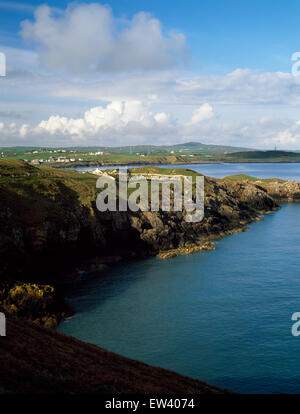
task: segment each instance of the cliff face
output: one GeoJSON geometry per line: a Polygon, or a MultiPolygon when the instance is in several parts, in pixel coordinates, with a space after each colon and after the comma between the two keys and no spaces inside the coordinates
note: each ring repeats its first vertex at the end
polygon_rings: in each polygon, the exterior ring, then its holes
{"type": "Polygon", "coordinates": [[[96,177],[89,174],[80,174],[76,172],[37,168],[19,161],[0,162],[0,192],[1,202],[0,225],[0,278],[19,280],[30,279],[36,281],[59,278],[70,269],[70,263],[75,263],[84,258],[111,256],[115,255],[129,257],[152,254],[167,250],[186,247],[242,229],[249,222],[256,219],[258,213],[279,208],[263,188],[249,183],[226,182],[205,177],[205,217],[200,223],[188,223],[184,220],[185,212],[99,212],[96,207],[96,177]]]}
{"type": "MultiPolygon", "coordinates": [[[[166,257],[171,257],[176,249],[185,253],[204,246],[210,247],[207,241],[245,228],[246,224],[256,219],[259,213],[278,209],[277,205],[262,186],[247,182],[222,181],[205,178],[205,217],[200,223],[186,223],[184,212],[99,212],[96,207],[96,176],[34,167],[20,161],[0,161],[0,283],[0,309],[19,318],[23,318],[49,326],[55,326],[61,315],[60,304],[51,285],[38,284],[50,279],[52,283],[60,279],[70,270],[70,265],[95,257],[100,261],[107,256],[131,257],[166,252],[166,257]],[[36,283],[15,283],[29,279],[36,283]]],[[[55,392],[78,393],[215,393],[221,391],[200,381],[193,380],[171,372],[130,360],[40,326],[8,317],[7,336],[0,339],[0,392],[50,393],[55,392]]]]}
{"type": "Polygon", "coordinates": [[[93,345],[82,342],[76,339],[59,333],[55,331],[34,325],[27,322],[9,318],[7,322],[7,336],[0,339],[0,393],[45,394],[58,393],[63,394],[136,393],[199,394],[211,394],[224,393],[224,391],[200,381],[189,378],[164,369],[153,367],[140,362],[123,357],[93,345]]]}
{"type": "Polygon", "coordinates": [[[246,185],[251,184],[256,186],[264,191],[277,202],[300,202],[300,183],[295,181],[289,181],[276,178],[266,179],[262,179],[245,175],[233,175],[223,178],[227,182],[238,182],[243,183],[246,185]]]}
{"type": "Polygon", "coordinates": [[[300,183],[293,181],[274,180],[267,183],[263,183],[262,186],[273,199],[279,202],[300,202],[300,183]]]}

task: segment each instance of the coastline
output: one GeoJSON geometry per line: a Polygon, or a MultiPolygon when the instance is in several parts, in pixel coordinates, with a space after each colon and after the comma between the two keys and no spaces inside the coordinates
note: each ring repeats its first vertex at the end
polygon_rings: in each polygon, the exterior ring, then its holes
{"type": "Polygon", "coordinates": [[[79,167],[99,167],[116,166],[120,166],[120,167],[129,165],[140,166],[146,165],[147,166],[159,166],[161,167],[171,165],[185,165],[208,164],[216,165],[221,164],[274,164],[300,164],[299,160],[292,161],[294,160],[287,161],[277,160],[267,161],[269,160],[261,160],[245,161],[241,160],[231,161],[219,161],[199,160],[188,162],[179,161],[177,162],[170,162],[156,163],[152,161],[135,161],[133,160],[126,163],[110,162],[100,162],[94,161],[84,162],[56,163],[50,163],[46,166],[52,168],[64,169],[66,168],[71,169],[79,167]]]}
{"type": "MultiPolygon", "coordinates": [[[[262,187],[249,182],[236,182],[228,180],[215,180],[205,176],[205,217],[201,222],[185,223],[185,212],[132,212],[128,211],[99,213],[95,204],[97,194],[95,186],[96,177],[86,174],[34,167],[21,162],[3,162],[2,179],[3,219],[1,237],[7,241],[2,248],[2,278],[8,278],[12,289],[25,283],[29,284],[25,289],[24,296],[29,289],[35,302],[39,299],[38,292],[29,285],[33,283],[39,286],[53,286],[59,291],[62,281],[80,278],[85,273],[107,269],[108,262],[146,257],[152,255],[167,258],[213,248],[213,241],[227,235],[247,230],[247,224],[257,220],[259,215],[280,208],[262,187]],[[20,183],[24,182],[24,194],[19,194],[20,183]]],[[[43,310],[40,318],[29,310],[30,319],[42,323],[44,315],[47,323],[55,324],[52,315],[56,314],[57,325],[65,313],[64,307],[61,312],[51,312],[48,308],[43,310]]],[[[12,314],[24,314],[21,308],[17,311],[10,306],[16,302],[9,300],[9,306],[4,306],[6,311],[11,310],[12,314]]],[[[57,302],[53,293],[52,301],[57,302]]]]}
{"type": "Polygon", "coordinates": [[[47,328],[11,317],[7,317],[7,336],[0,341],[0,388],[2,394],[16,395],[69,395],[148,394],[184,395],[209,394],[233,394],[232,392],[219,388],[197,379],[182,375],[170,370],[151,366],[145,363],[122,356],[97,346],[47,328]]]}
{"type": "MultiPolygon", "coordinates": [[[[48,171],[19,162],[11,165],[5,165],[1,175],[3,194],[11,194],[4,201],[5,220],[1,235],[6,241],[10,254],[15,251],[19,258],[26,251],[26,260],[30,256],[29,267],[20,268],[20,262],[15,263],[15,257],[9,262],[10,256],[6,253],[6,271],[11,270],[14,277],[8,296],[4,298],[5,310],[9,318],[15,318],[17,324],[25,324],[25,332],[30,331],[30,325],[41,329],[41,336],[47,335],[46,327],[52,328],[51,332],[67,314],[63,302],[58,303],[56,287],[63,281],[82,276],[86,266],[86,278],[90,272],[109,271],[109,266],[124,259],[134,260],[153,255],[165,260],[180,254],[188,254],[203,250],[214,250],[214,240],[247,230],[249,223],[263,219],[260,215],[280,209],[269,193],[279,196],[280,201],[285,193],[292,202],[291,195],[298,194],[300,184],[281,180],[272,183],[269,187],[267,181],[261,180],[256,183],[246,180],[236,181],[228,179],[219,179],[205,178],[205,207],[207,214],[202,222],[186,225],[183,212],[150,212],[130,213],[112,212],[99,214],[95,208],[95,178],[85,174],[48,169],[48,171]],[[23,180],[30,191],[20,195],[16,191],[23,180]],[[40,268],[45,265],[50,279],[40,279],[40,268]],[[65,270],[72,262],[77,268],[77,273],[70,274],[65,270]],[[62,268],[57,267],[61,256],[66,262],[62,268]],[[29,215],[19,215],[21,211],[30,211],[29,215]],[[16,266],[19,272],[17,278],[15,272],[16,266]],[[32,304],[38,312],[32,312],[32,304]],[[31,217],[35,217],[34,227],[31,217]]],[[[67,337],[70,344],[79,340],[67,337]]]]}

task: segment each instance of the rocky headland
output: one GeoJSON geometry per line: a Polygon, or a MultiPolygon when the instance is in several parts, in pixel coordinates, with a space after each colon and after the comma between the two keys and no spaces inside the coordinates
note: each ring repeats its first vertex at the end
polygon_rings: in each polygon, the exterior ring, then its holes
{"type": "Polygon", "coordinates": [[[1,201],[0,224],[0,280],[40,282],[45,281],[59,281],[69,272],[92,258],[101,265],[106,257],[115,257],[128,258],[155,255],[168,250],[188,248],[245,229],[247,224],[255,220],[261,213],[278,209],[278,205],[263,187],[249,182],[235,182],[228,180],[215,180],[205,176],[205,218],[199,223],[189,223],[185,221],[186,212],[140,212],[125,211],[99,212],[96,206],[97,189],[95,176],[91,174],[81,174],[75,172],[34,167],[21,161],[1,161],[0,166],[0,193],[1,201]]]}
{"type": "MultiPolygon", "coordinates": [[[[60,283],[67,278],[79,277],[84,271],[97,271],[107,268],[107,264],[123,259],[132,259],[150,255],[157,255],[162,258],[169,258],[179,254],[185,254],[214,248],[213,240],[237,232],[246,230],[248,223],[259,219],[262,213],[279,209],[278,205],[261,183],[255,184],[249,181],[219,180],[205,177],[205,216],[201,222],[189,223],[185,221],[186,212],[116,211],[99,212],[96,206],[96,175],[35,167],[21,161],[0,161],[0,194],[1,200],[0,223],[0,278],[2,285],[2,300],[0,296],[0,310],[51,326],[55,325],[69,311],[64,308],[60,290],[60,283]],[[35,310],[26,312],[26,306],[35,310]],[[21,305],[22,292],[25,299],[21,305]],[[47,307],[41,305],[47,302],[47,307]],[[61,312],[57,311],[61,305],[61,312]],[[15,290],[19,296],[14,295],[15,290]]],[[[188,170],[180,170],[181,174],[197,174],[188,170]]],[[[157,172],[155,167],[151,167],[151,173],[157,172]]]]}
{"type": "Polygon", "coordinates": [[[36,167],[21,161],[0,161],[0,194],[1,200],[0,223],[0,310],[9,316],[8,331],[15,332],[0,342],[10,362],[3,365],[0,370],[11,382],[0,384],[4,391],[10,390],[21,391],[18,387],[21,377],[32,370],[36,373],[36,383],[28,384],[29,393],[39,384],[51,384],[50,390],[66,389],[73,393],[80,389],[87,392],[103,392],[107,391],[130,392],[129,384],[122,383],[122,363],[127,371],[129,365],[138,379],[133,392],[154,392],[161,390],[165,392],[215,392],[216,388],[157,369],[118,356],[47,329],[55,327],[63,317],[69,314],[70,310],[66,308],[60,288],[60,283],[68,278],[78,277],[85,271],[107,270],[107,266],[116,261],[133,259],[155,254],[166,260],[176,255],[214,249],[214,240],[232,233],[246,230],[249,223],[260,219],[263,213],[277,210],[279,201],[295,201],[299,199],[299,183],[253,179],[249,177],[219,179],[205,178],[205,216],[201,222],[189,223],[185,221],[186,212],[131,212],[99,212],[96,206],[96,177],[91,174],[81,174],[76,172],[36,167]],[[88,382],[97,379],[85,389],[72,371],[71,366],[77,351],[89,360],[86,376],[88,382]],[[33,357],[28,354],[22,356],[20,335],[36,347],[50,339],[52,349],[43,351],[39,364],[35,365],[33,357]],[[93,368],[93,364],[107,367],[113,364],[116,377],[111,381],[104,376],[103,382],[93,368]],[[66,380],[58,379],[58,368],[53,361],[57,358],[69,358],[62,376],[66,380]],[[170,387],[159,385],[159,379],[169,375],[171,383],[170,387]],[[144,384],[143,375],[148,375],[153,369],[150,383],[144,384]],[[23,357],[22,370],[16,373],[23,357]],[[10,351],[18,348],[18,353],[10,351]],[[48,372],[43,379],[43,372],[48,372]]]}

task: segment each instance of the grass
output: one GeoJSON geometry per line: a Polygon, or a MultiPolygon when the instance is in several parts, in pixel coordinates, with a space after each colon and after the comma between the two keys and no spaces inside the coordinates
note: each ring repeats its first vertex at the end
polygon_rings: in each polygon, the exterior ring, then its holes
{"type": "Polygon", "coordinates": [[[132,168],[130,168],[130,172],[136,174],[155,174],[168,175],[172,175],[176,176],[177,175],[191,176],[202,175],[192,170],[184,168],[164,168],[153,166],[146,167],[132,168]]]}
{"type": "Polygon", "coordinates": [[[255,183],[256,182],[263,182],[268,183],[266,182],[281,181],[285,181],[277,178],[273,178],[265,179],[254,177],[247,175],[241,174],[237,174],[239,175],[230,175],[222,178],[225,180],[236,181],[247,181],[255,183]]]}
{"type": "MultiPolygon", "coordinates": [[[[180,146],[174,146],[167,149],[167,147],[144,146],[138,147],[122,147],[116,148],[104,147],[100,148],[90,147],[65,148],[66,153],[51,153],[46,149],[36,154],[30,153],[35,148],[18,147],[4,148],[0,148],[0,152],[4,152],[4,160],[17,159],[21,160],[48,159],[52,156],[57,157],[75,158],[76,161],[66,163],[62,162],[58,163],[57,162],[47,163],[46,165],[55,167],[69,165],[118,165],[135,164],[139,165],[144,164],[187,164],[213,162],[243,163],[264,162],[300,162],[300,153],[284,151],[255,151],[221,152],[220,147],[217,151],[212,145],[210,150],[191,145],[183,150],[179,150],[180,146]],[[105,152],[103,155],[90,155],[89,152],[94,152],[100,149],[105,152]],[[76,149],[76,153],[69,152],[76,149]],[[174,148],[171,154],[170,148],[174,148]]],[[[223,150],[226,151],[226,146],[223,150]]]]}
{"type": "MultiPolygon", "coordinates": [[[[68,233],[70,228],[76,229],[79,220],[93,220],[95,213],[94,208],[97,192],[95,184],[97,177],[90,174],[80,174],[76,172],[34,167],[24,162],[16,160],[0,161],[0,189],[1,205],[0,226],[1,230],[0,247],[0,271],[1,277],[16,277],[28,263],[27,252],[31,252],[30,257],[42,253],[44,248],[59,249],[59,239],[55,233],[59,231],[68,233]],[[48,246],[47,231],[45,226],[51,226],[53,246],[48,246]],[[5,270],[9,262],[14,270],[9,273],[5,270]],[[20,239],[20,245],[15,241],[20,239]]],[[[35,272],[40,271],[42,278],[45,267],[42,262],[31,263],[30,267],[35,266],[35,272]]],[[[67,252],[62,251],[62,256],[67,252]]]]}

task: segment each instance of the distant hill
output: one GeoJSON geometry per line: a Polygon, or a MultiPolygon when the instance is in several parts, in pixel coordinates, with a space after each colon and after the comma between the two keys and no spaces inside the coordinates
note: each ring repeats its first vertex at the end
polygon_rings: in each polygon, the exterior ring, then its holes
{"type": "Polygon", "coordinates": [[[177,149],[190,150],[196,150],[210,152],[217,152],[222,153],[227,152],[252,151],[252,149],[250,148],[238,147],[222,145],[205,144],[197,142],[186,142],[188,143],[172,145],[174,146],[173,147],[177,149]]]}
{"type": "Polygon", "coordinates": [[[235,152],[227,155],[229,156],[233,155],[232,156],[237,158],[248,159],[268,159],[289,158],[299,158],[300,154],[296,152],[272,150],[273,151],[251,151],[235,152]]]}
{"type": "Polygon", "coordinates": [[[104,150],[112,152],[130,152],[162,152],[166,151],[183,152],[192,152],[196,153],[207,152],[223,153],[228,152],[236,152],[251,151],[251,149],[249,148],[220,145],[215,145],[205,144],[198,142],[186,142],[188,143],[169,145],[139,145],[135,146],[115,147],[104,147],[104,150]]]}
{"type": "Polygon", "coordinates": [[[211,152],[218,153],[253,151],[249,148],[228,146],[224,145],[215,145],[205,144],[198,142],[187,142],[187,143],[168,145],[138,145],[113,147],[107,146],[91,146],[69,147],[35,147],[31,146],[25,147],[0,147],[0,152],[18,154],[39,149],[59,149],[74,150],[81,152],[103,151],[113,153],[148,153],[150,152],[155,153],[168,152],[172,151],[177,152],[209,153],[211,152]]]}

